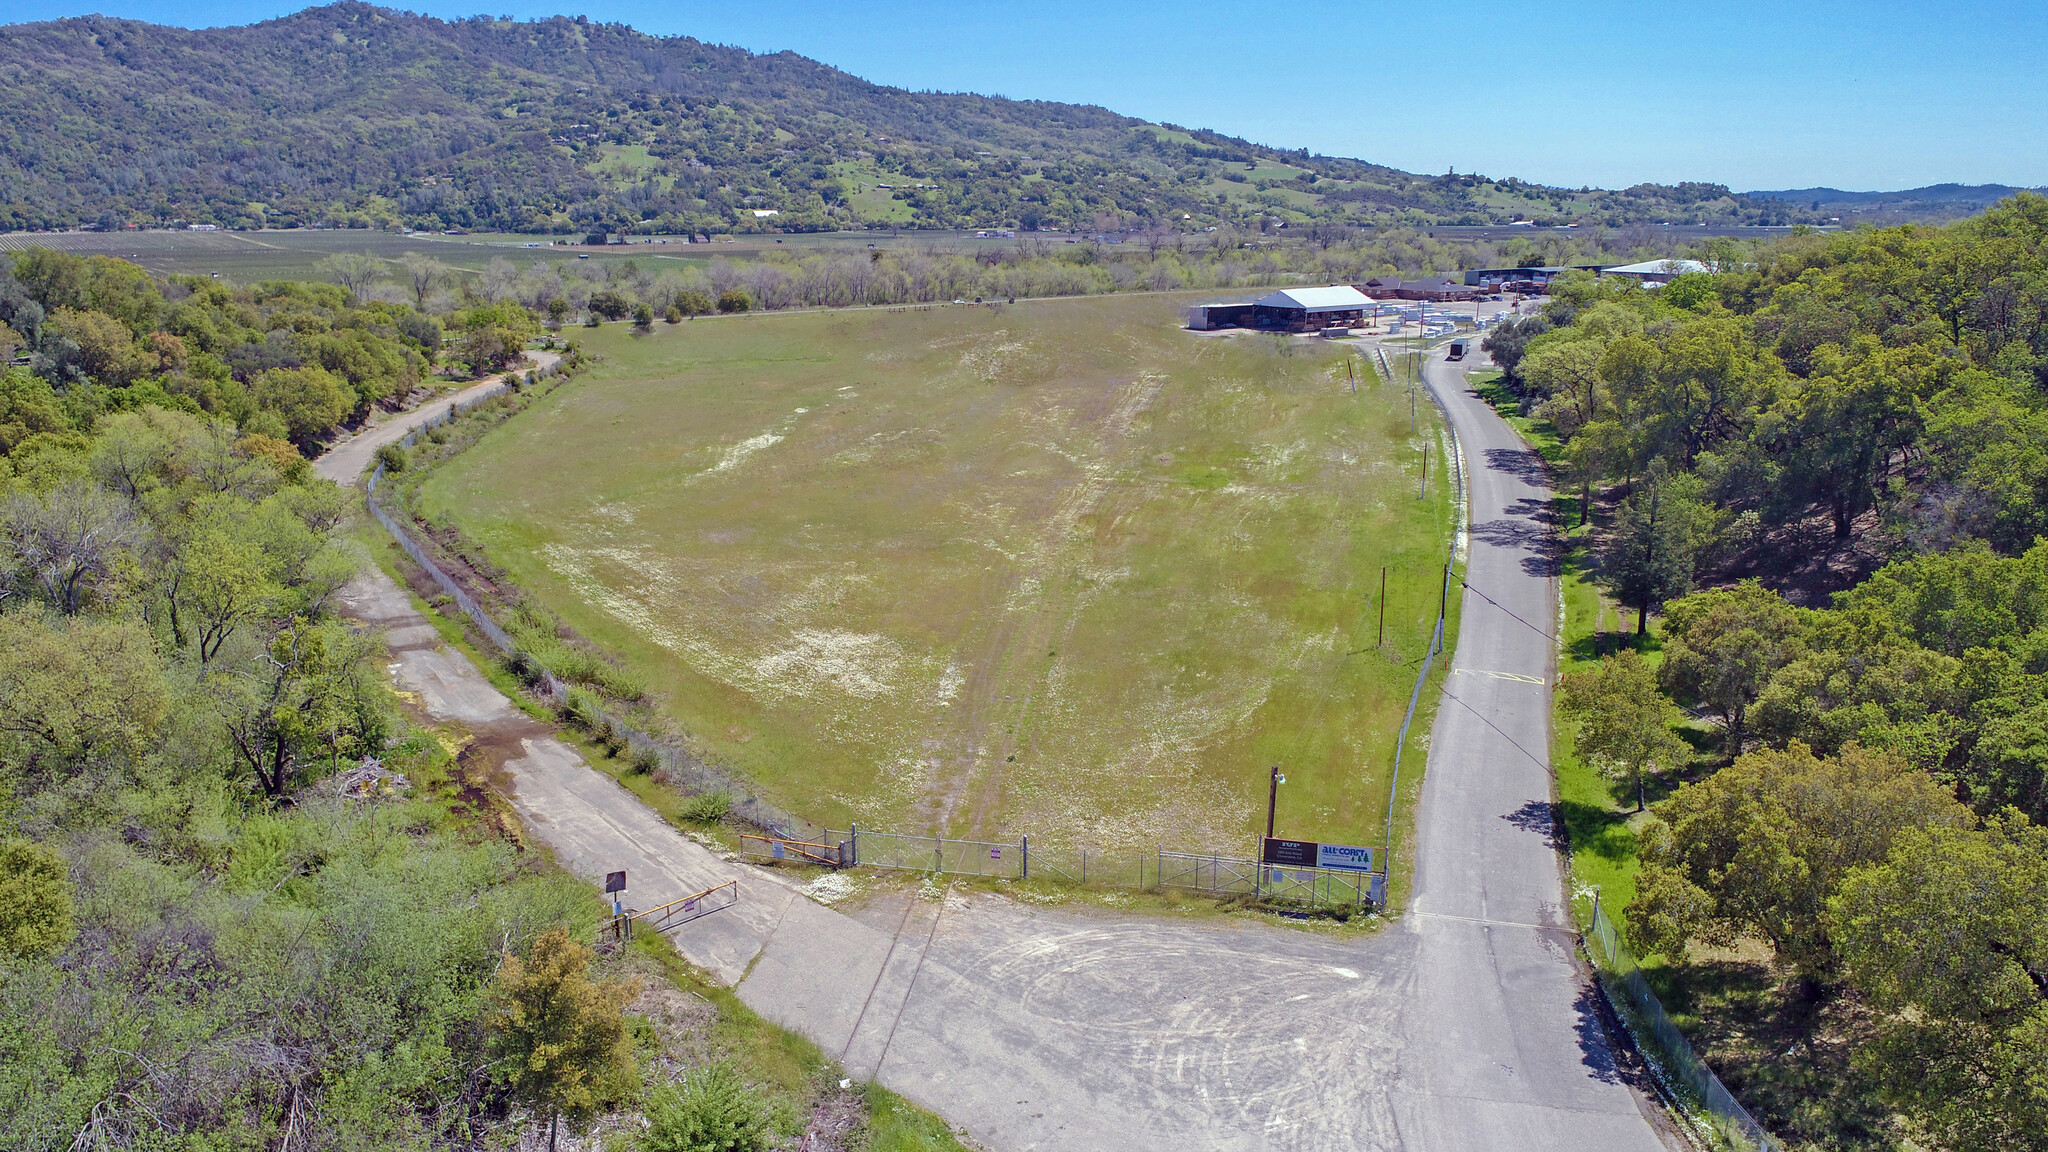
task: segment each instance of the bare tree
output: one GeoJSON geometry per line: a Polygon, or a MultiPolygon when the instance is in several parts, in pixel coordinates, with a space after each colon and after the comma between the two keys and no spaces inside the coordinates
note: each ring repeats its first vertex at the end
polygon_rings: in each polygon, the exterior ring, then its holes
{"type": "Polygon", "coordinates": [[[0,507],[0,546],[13,569],[30,577],[52,604],[68,615],[74,615],[86,604],[94,585],[111,577],[119,557],[140,542],[145,531],[135,517],[129,501],[93,483],[76,479],[57,488],[42,500],[19,494],[0,507]]]}
{"type": "Polygon", "coordinates": [[[365,300],[368,289],[382,277],[386,269],[385,262],[365,253],[339,253],[325,258],[315,265],[316,273],[341,285],[358,304],[365,300]]]}
{"type": "Polygon", "coordinates": [[[428,297],[447,280],[451,270],[439,260],[416,252],[406,252],[398,260],[401,274],[413,294],[416,308],[422,312],[426,311],[428,297]]]}

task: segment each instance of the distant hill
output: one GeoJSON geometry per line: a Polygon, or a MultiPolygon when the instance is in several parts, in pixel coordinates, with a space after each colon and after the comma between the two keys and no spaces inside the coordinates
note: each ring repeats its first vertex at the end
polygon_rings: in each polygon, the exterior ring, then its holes
{"type": "Polygon", "coordinates": [[[2024,189],[2000,184],[1972,185],[1946,183],[1890,192],[1855,192],[1826,187],[1770,191],[1752,191],[1745,195],[1754,199],[1781,201],[1793,207],[1804,207],[1811,215],[1830,216],[1927,220],[1937,221],[1973,215],[2021,191],[2048,192],[2043,188],[2024,189]]]}
{"type": "Polygon", "coordinates": [[[1574,190],[1474,175],[1426,176],[1127,117],[1094,106],[903,90],[874,84],[793,53],[764,55],[563,17],[524,23],[484,17],[448,22],[347,1],[246,27],[192,30],[98,17],[0,26],[0,229],[174,224],[396,226],[550,232],[800,230],[867,226],[1129,228],[1153,223],[1427,224],[1584,223],[1791,224],[1824,218],[1806,205],[1700,183],[1574,190]]]}

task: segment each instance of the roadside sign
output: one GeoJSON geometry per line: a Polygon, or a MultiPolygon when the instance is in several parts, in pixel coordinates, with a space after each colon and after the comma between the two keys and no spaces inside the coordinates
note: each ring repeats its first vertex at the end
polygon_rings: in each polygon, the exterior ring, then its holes
{"type": "Polygon", "coordinates": [[[1294,867],[1316,867],[1320,845],[1314,842],[1296,841],[1268,837],[1263,842],[1261,863],[1294,867]]]}
{"type": "Polygon", "coordinates": [[[1369,872],[1375,870],[1376,850],[1368,847],[1266,838],[1263,843],[1260,863],[1297,868],[1319,868],[1369,872]]]}
{"type": "Polygon", "coordinates": [[[1371,872],[1375,870],[1375,849],[1368,847],[1327,844],[1319,844],[1317,854],[1317,867],[1321,868],[1371,872]]]}
{"type": "Polygon", "coordinates": [[[626,889],[626,871],[615,871],[608,873],[605,881],[604,890],[607,894],[619,892],[626,889]]]}

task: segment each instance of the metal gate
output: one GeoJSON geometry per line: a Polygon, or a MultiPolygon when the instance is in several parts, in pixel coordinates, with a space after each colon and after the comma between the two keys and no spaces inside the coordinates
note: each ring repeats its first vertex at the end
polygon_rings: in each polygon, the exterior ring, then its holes
{"type": "Polygon", "coordinates": [[[1260,866],[1256,861],[1209,855],[1159,851],[1158,886],[1207,892],[1222,895],[1255,893],[1258,887],[1260,866]]]}
{"type": "Polygon", "coordinates": [[[727,882],[645,911],[633,912],[613,917],[610,927],[614,935],[622,939],[631,937],[636,925],[664,932],[737,904],[740,897],[736,880],[727,882]]]}
{"type": "Polygon", "coordinates": [[[814,864],[835,868],[847,867],[854,861],[851,840],[834,840],[828,833],[827,842],[811,842],[743,832],[740,837],[740,852],[744,856],[760,859],[814,864]]]}
{"type": "Polygon", "coordinates": [[[849,863],[872,867],[1015,879],[1030,877],[1030,851],[1028,838],[1016,843],[983,842],[896,833],[855,830],[849,833],[849,863]]]}

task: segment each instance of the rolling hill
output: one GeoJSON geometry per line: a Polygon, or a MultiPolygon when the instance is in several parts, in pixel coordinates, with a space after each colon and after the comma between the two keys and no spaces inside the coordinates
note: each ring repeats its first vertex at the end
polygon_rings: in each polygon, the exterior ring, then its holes
{"type": "Polygon", "coordinates": [[[1896,191],[1854,192],[1828,187],[1748,192],[1750,198],[1782,201],[1793,206],[1804,206],[1809,213],[1825,217],[1858,218],[1874,223],[1888,223],[1895,220],[1941,221],[1974,215],[2021,191],[2047,192],[2042,188],[2027,189],[1999,184],[1973,185],[1946,183],[1896,191]]]}
{"type": "Polygon", "coordinates": [[[229,227],[321,225],[484,229],[534,232],[808,230],[869,226],[1127,228],[1158,220],[1197,225],[1269,220],[1371,224],[1566,222],[1800,223],[1823,218],[1805,205],[1697,183],[1577,190],[1474,175],[1426,176],[1122,116],[1101,107],[906,90],[877,85],[790,52],[764,55],[574,18],[443,21],[348,0],[250,26],[192,30],[96,16],[0,27],[0,227],[17,230],[206,223],[229,227]]]}

